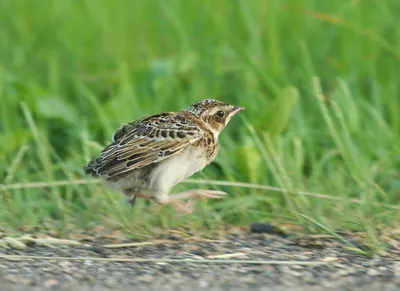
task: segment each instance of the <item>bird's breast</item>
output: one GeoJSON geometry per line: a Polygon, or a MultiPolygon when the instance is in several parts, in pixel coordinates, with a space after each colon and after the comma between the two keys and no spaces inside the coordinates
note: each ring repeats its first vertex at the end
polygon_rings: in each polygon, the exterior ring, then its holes
{"type": "Polygon", "coordinates": [[[209,159],[206,152],[204,148],[194,147],[189,147],[182,152],[160,163],[158,167],[153,170],[151,184],[152,182],[153,187],[167,191],[171,188],[178,183],[191,176],[195,173],[201,170],[209,163],[209,159]]]}

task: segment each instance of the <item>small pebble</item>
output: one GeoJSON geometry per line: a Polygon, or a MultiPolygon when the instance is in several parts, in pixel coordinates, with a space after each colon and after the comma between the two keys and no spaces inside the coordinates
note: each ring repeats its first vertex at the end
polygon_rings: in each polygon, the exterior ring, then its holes
{"type": "Polygon", "coordinates": [[[138,280],[142,282],[150,283],[151,282],[154,280],[154,277],[150,275],[141,275],[143,276],[138,276],[137,279],[138,280]]]}
{"type": "Polygon", "coordinates": [[[43,284],[44,287],[47,288],[51,288],[59,284],[60,283],[56,280],[54,279],[48,279],[50,280],[46,280],[43,284]]]}
{"type": "Polygon", "coordinates": [[[268,223],[254,223],[252,224],[250,229],[252,233],[262,233],[275,234],[277,229],[276,227],[268,223]]]}
{"type": "Polygon", "coordinates": [[[112,288],[116,286],[117,284],[117,280],[114,278],[106,278],[104,282],[104,283],[108,288],[112,288]]]}
{"type": "Polygon", "coordinates": [[[375,269],[369,269],[367,272],[368,275],[371,276],[377,276],[379,275],[379,271],[375,269]]]}

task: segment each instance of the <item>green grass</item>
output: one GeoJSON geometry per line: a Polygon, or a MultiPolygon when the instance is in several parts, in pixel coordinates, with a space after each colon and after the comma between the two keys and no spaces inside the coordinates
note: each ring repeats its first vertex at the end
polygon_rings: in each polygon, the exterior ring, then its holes
{"type": "MultiPolygon", "coordinates": [[[[204,233],[211,232],[224,224],[239,224],[271,220],[302,225],[311,232],[361,231],[367,234],[369,246],[376,251],[384,247],[381,237],[385,231],[400,227],[400,88],[398,84],[400,73],[400,31],[397,27],[400,4],[397,0],[371,1],[319,1],[305,0],[235,1],[221,0],[206,4],[202,1],[109,1],[105,0],[57,1],[0,1],[0,182],[5,185],[41,181],[51,185],[45,188],[2,189],[0,200],[0,228],[39,230],[48,228],[57,229],[62,236],[75,228],[112,223],[140,237],[165,229],[183,227],[204,233]],[[177,111],[205,97],[213,97],[246,107],[245,111],[231,122],[220,137],[221,149],[216,162],[192,178],[226,181],[222,187],[216,183],[206,186],[230,192],[223,201],[200,202],[193,215],[178,218],[169,207],[155,211],[141,200],[132,212],[124,203],[124,197],[101,184],[78,185],[71,182],[83,178],[82,166],[108,143],[115,128],[138,117],[163,111],[177,111]],[[266,190],[261,187],[236,187],[229,184],[237,181],[285,189],[280,191],[266,190]],[[57,180],[71,181],[63,186],[50,186],[57,180]]],[[[176,190],[203,186],[183,183],[176,190]]]]}

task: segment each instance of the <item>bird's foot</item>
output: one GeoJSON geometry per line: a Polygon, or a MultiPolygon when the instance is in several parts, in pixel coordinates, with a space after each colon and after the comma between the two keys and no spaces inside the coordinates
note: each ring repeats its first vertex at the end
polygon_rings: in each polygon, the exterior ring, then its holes
{"type": "Polygon", "coordinates": [[[174,200],[181,199],[195,198],[200,199],[204,199],[208,198],[213,199],[220,199],[224,197],[227,193],[222,191],[210,190],[198,189],[194,189],[196,190],[190,190],[172,195],[172,196],[174,200]]]}
{"type": "Polygon", "coordinates": [[[194,209],[195,203],[194,199],[204,199],[208,198],[213,199],[221,199],[228,193],[221,191],[197,189],[195,190],[191,190],[166,196],[159,197],[155,200],[157,203],[162,205],[169,204],[179,213],[183,215],[192,213],[194,209]],[[190,201],[184,202],[180,202],[184,199],[191,199],[190,201]]]}
{"type": "Polygon", "coordinates": [[[179,214],[184,215],[190,214],[193,212],[195,203],[194,201],[189,201],[184,203],[176,200],[174,199],[172,199],[170,203],[179,214]]]}
{"type": "Polygon", "coordinates": [[[137,197],[138,196],[134,195],[128,198],[128,202],[131,207],[134,207],[137,197]]]}
{"type": "Polygon", "coordinates": [[[222,191],[207,190],[199,189],[197,190],[190,190],[183,192],[171,195],[169,199],[170,199],[169,203],[179,212],[185,214],[189,214],[193,212],[195,204],[195,201],[193,200],[183,203],[178,200],[185,199],[204,199],[208,198],[213,199],[220,199],[224,197],[227,193],[222,191]]]}

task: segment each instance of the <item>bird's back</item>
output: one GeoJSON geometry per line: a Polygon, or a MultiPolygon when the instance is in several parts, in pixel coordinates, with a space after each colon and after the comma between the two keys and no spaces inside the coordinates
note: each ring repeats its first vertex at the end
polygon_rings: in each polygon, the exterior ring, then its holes
{"type": "Polygon", "coordinates": [[[138,120],[123,126],[114,132],[113,137],[113,142],[104,149],[99,157],[89,162],[84,169],[86,174],[94,176],[99,176],[108,179],[113,178],[127,172],[147,166],[151,164],[158,163],[177,155],[190,145],[201,139],[203,135],[203,130],[199,121],[191,113],[185,112],[170,112],[155,115],[138,120]]]}

